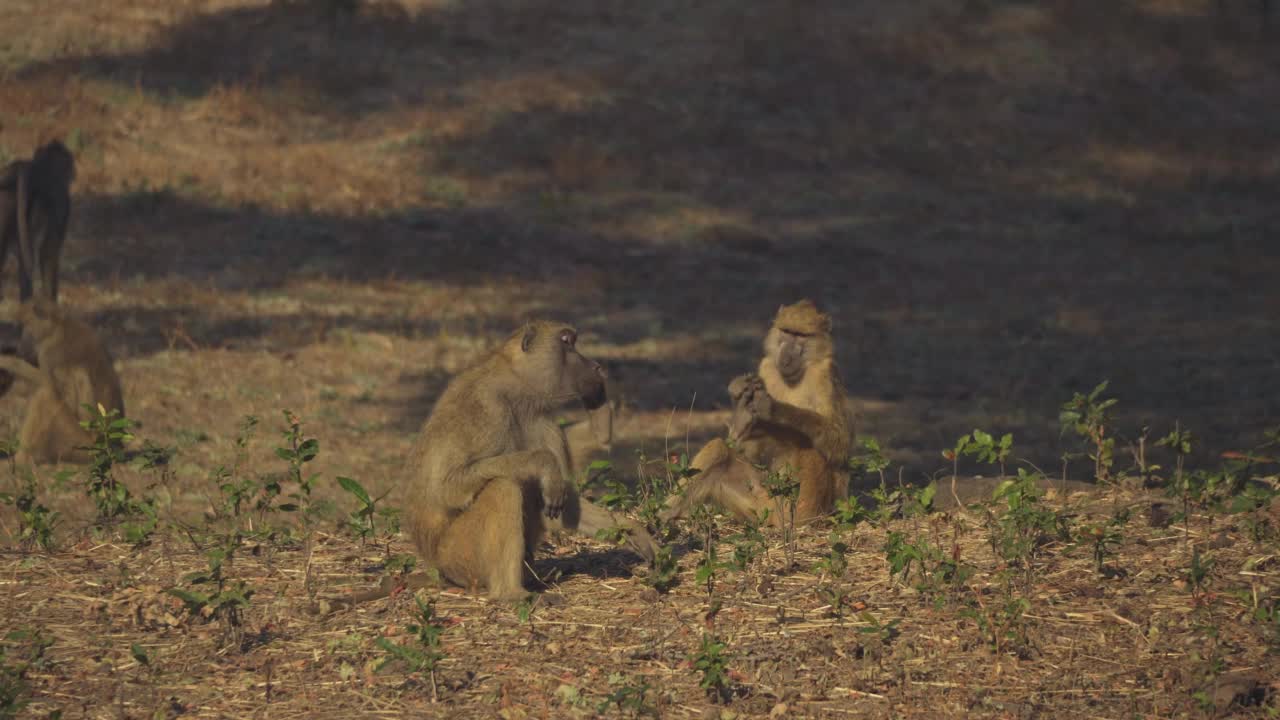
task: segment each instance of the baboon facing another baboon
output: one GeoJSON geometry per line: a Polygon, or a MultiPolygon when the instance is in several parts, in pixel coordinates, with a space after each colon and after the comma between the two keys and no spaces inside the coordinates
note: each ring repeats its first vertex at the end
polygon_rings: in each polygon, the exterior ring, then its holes
{"type": "Polygon", "coordinates": [[[84,415],[83,404],[125,414],[121,384],[108,351],[88,325],[47,300],[37,297],[18,305],[15,319],[22,327],[24,339],[31,343],[38,359],[38,368],[13,355],[0,355],[0,367],[35,385],[37,389],[28,404],[19,437],[19,448],[16,459],[21,463],[87,462],[89,458],[88,452],[82,449],[93,444],[93,436],[78,424],[84,415]]]}
{"type": "Polygon", "coordinates": [[[689,464],[701,471],[690,479],[682,497],[674,497],[663,517],[670,521],[684,516],[696,505],[712,500],[745,520],[757,516],[763,510],[770,509],[769,521],[776,526],[783,522],[779,504],[770,497],[764,483],[770,473],[788,473],[800,484],[795,519],[802,523],[831,513],[837,500],[848,498],[847,462],[853,439],[847,396],[839,377],[833,354],[830,317],[820,312],[810,300],[780,307],[764,342],[764,354],[755,373],[736,377],[728,387],[734,407],[729,431],[735,449],[717,437],[701,449],[689,464]]]}
{"type": "Polygon", "coordinates": [[[70,186],[75,178],[75,162],[71,153],[60,141],[54,140],[37,148],[31,159],[12,162],[0,172],[0,274],[2,274],[10,245],[14,247],[19,269],[19,299],[25,301],[34,294],[33,277],[39,277],[41,284],[40,293],[46,300],[57,302],[59,265],[71,209],[70,186]]]}
{"type": "Polygon", "coordinates": [[[527,566],[546,531],[563,528],[590,535],[603,528],[626,527],[629,547],[650,562],[657,549],[652,537],[641,527],[578,497],[574,483],[564,434],[553,413],[567,402],[581,401],[589,411],[602,440],[611,409],[606,398],[604,372],[600,365],[578,353],[576,329],[561,323],[538,321],[526,324],[480,362],[453,379],[438,400],[409,459],[410,476],[405,490],[406,517],[419,555],[449,582],[469,589],[485,588],[491,598],[508,600],[524,596],[527,566]]]}

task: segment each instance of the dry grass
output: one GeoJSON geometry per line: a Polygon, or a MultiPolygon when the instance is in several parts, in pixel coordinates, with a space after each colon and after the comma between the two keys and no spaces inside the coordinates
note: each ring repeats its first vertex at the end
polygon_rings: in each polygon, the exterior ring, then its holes
{"type": "MultiPolygon", "coordinates": [[[[1235,717],[1265,712],[1240,708],[1276,689],[1265,627],[1251,620],[1250,594],[1277,587],[1276,553],[1244,539],[1238,517],[1195,516],[1191,538],[1213,568],[1201,595],[1187,584],[1190,550],[1180,527],[1150,527],[1145,521],[1151,498],[1112,493],[1050,500],[1080,523],[1105,522],[1115,508],[1132,507],[1135,515],[1099,576],[1087,546],[1053,544],[1042,550],[1026,612],[1014,624],[1000,625],[1006,585],[976,515],[952,514],[853,532],[847,578],[838,582],[851,604],[840,614],[815,590],[830,579],[812,567],[828,549],[821,531],[801,532],[796,567],[787,571],[777,537],[751,571],[721,573],[714,597],[717,613],[692,571],[700,552],[683,554],[680,585],[659,596],[625,571],[632,558],[587,541],[564,539],[534,569],[560,576],[556,589],[567,600],[563,606],[534,606],[527,622],[513,609],[455,591],[433,593],[444,632],[436,703],[424,678],[373,669],[386,654],[373,643],[378,636],[405,642],[410,603],[406,596],[319,618],[305,613],[302,554],[297,548],[241,556],[231,573],[255,589],[244,652],[220,651],[220,625],[189,617],[165,590],[205,563],[184,540],[170,535],[143,549],[87,540],[52,556],[8,552],[1,608],[13,628],[34,612],[49,640],[48,665],[30,674],[36,695],[32,716],[57,708],[70,717],[233,716],[337,717],[393,715],[539,717],[591,716],[619,686],[649,684],[644,703],[664,717],[705,717],[709,704],[689,661],[706,629],[726,640],[737,697],[726,711],[734,716],[873,717],[1199,716],[1198,692],[1235,717]],[[889,577],[883,545],[888,529],[927,539],[980,570],[964,587],[935,597],[889,577]],[[996,629],[981,629],[966,607],[987,615],[996,629]],[[141,665],[129,649],[136,643],[150,656],[150,667],[141,665]]],[[[331,593],[381,563],[382,551],[337,535],[320,535],[312,569],[321,591],[331,593]]]]}
{"type": "MultiPolygon", "coordinates": [[[[115,353],[141,436],[177,448],[171,513],[198,519],[244,414],[274,428],[284,407],[299,412],[323,448],[316,470],[394,492],[404,453],[446,379],[527,315],[553,315],[577,322],[592,354],[608,362],[623,409],[613,461],[628,475],[635,449],[655,457],[721,431],[725,381],[752,364],[764,325],[779,304],[810,295],[837,318],[837,353],[867,432],[914,481],[944,466],[937,452],[974,427],[1013,432],[1020,455],[1049,470],[1078,445],[1058,432],[1057,409],[1072,393],[1111,379],[1121,462],[1144,424],[1163,434],[1178,420],[1198,434],[1194,464],[1213,467],[1221,450],[1254,446],[1277,417],[1280,294],[1275,199],[1280,188],[1280,52],[1251,2],[1205,0],[729,3],[517,0],[362,2],[356,15],[326,18],[323,1],[13,0],[0,7],[7,45],[0,49],[0,161],[27,154],[39,140],[64,137],[80,163],[63,277],[65,303],[89,315],[115,353]]],[[[717,627],[729,637],[748,694],[738,712],[876,716],[1191,715],[1204,634],[1187,621],[1187,591],[1172,586],[1187,551],[1155,530],[1130,530],[1117,558],[1132,571],[1093,598],[1085,553],[1054,554],[1033,597],[1036,653],[1021,659],[984,649],[972,624],[885,581],[880,529],[857,538],[849,585],[878,618],[902,620],[902,633],[877,659],[853,620],[825,619],[807,570],[779,574],[767,598],[750,582],[726,590],[717,627]]],[[[150,716],[173,696],[169,713],[236,716],[265,712],[269,673],[273,713],[444,714],[400,676],[366,677],[373,636],[407,621],[405,602],[321,623],[295,614],[300,558],[286,551],[272,574],[247,557],[236,571],[263,589],[249,617],[264,641],[244,654],[217,653],[201,624],[133,625],[115,602],[161,603],[155,591],[196,563],[176,534],[147,549],[90,544],[49,556],[10,555],[3,630],[34,613],[50,624],[58,666],[36,678],[40,706],[71,716],[150,716]],[[154,643],[161,667],[153,673],[130,665],[129,642],[154,643]]],[[[697,714],[704,704],[682,659],[697,640],[703,601],[691,582],[656,602],[595,544],[561,546],[619,577],[569,576],[562,585],[571,602],[520,625],[511,610],[446,593],[448,714],[560,716],[562,681],[598,698],[605,680],[563,680],[568,667],[654,679],[666,715],[697,714]]],[[[1229,601],[1217,610],[1227,671],[1252,673],[1262,652],[1229,601]]],[[[1256,577],[1229,575],[1253,551],[1241,543],[1218,552],[1223,585],[1274,587],[1274,569],[1263,562],[1256,577]]],[[[89,511],[76,491],[56,491],[48,468],[39,474],[75,543],[89,511]]],[[[329,537],[319,558],[334,580],[362,569],[348,540],[329,537]]],[[[27,388],[0,397],[0,438],[16,435],[27,388]]],[[[981,559],[978,535],[967,534],[962,552],[981,559]]],[[[274,462],[266,444],[252,462],[274,462]]]]}

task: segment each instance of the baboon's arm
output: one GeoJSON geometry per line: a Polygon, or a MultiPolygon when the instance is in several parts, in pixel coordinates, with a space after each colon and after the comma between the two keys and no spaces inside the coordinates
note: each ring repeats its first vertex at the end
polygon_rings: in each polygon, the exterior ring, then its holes
{"type": "Polygon", "coordinates": [[[829,462],[842,463],[846,461],[850,442],[846,425],[840,418],[828,418],[816,412],[775,400],[773,402],[771,415],[768,422],[787,427],[802,434],[810,440],[813,445],[829,462]]]}
{"type": "Polygon", "coordinates": [[[625,517],[616,515],[584,498],[580,498],[576,530],[582,535],[594,538],[598,531],[618,527],[626,529],[626,542],[629,548],[638,554],[648,563],[653,563],[658,547],[652,536],[641,526],[625,517]]]}
{"type": "Polygon", "coordinates": [[[8,370],[14,375],[34,384],[38,385],[44,382],[44,378],[39,369],[18,357],[7,355],[0,355],[0,369],[8,370]]]}
{"type": "Polygon", "coordinates": [[[489,481],[500,478],[509,478],[514,480],[533,479],[541,481],[545,473],[561,472],[558,462],[550,452],[545,450],[532,450],[515,452],[476,460],[450,472],[446,478],[439,496],[442,503],[451,510],[465,509],[489,481]]]}

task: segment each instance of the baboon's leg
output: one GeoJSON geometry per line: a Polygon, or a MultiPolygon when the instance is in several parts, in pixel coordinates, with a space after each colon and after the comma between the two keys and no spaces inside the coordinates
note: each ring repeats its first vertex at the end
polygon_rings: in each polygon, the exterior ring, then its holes
{"type": "Polygon", "coordinates": [[[19,450],[15,458],[20,464],[69,462],[80,463],[91,461],[90,451],[83,449],[93,444],[93,436],[79,426],[77,416],[61,401],[53,390],[46,385],[42,385],[30,399],[19,438],[19,450]]]}
{"type": "Polygon", "coordinates": [[[50,302],[57,302],[60,260],[67,230],[71,208],[70,193],[60,190],[46,193],[46,209],[42,240],[39,250],[39,261],[44,295],[50,302]]]}
{"type": "MultiPolygon", "coordinates": [[[[9,209],[11,205],[8,194],[0,190],[0,289],[2,289],[3,272],[7,263],[11,238],[15,238],[17,232],[16,225],[10,216],[9,209]]],[[[16,206],[15,199],[12,206],[16,206]]],[[[16,241],[13,246],[18,247],[16,241]]],[[[14,254],[18,254],[17,249],[14,254]]]]}
{"type": "Polygon", "coordinates": [[[487,483],[467,510],[453,520],[441,540],[434,563],[443,575],[452,583],[468,588],[485,586],[491,599],[512,600],[522,597],[525,593],[523,581],[527,541],[524,519],[524,497],[520,484],[506,479],[494,479],[487,483]]]}
{"type": "MultiPolygon", "coordinates": [[[[18,247],[20,251],[16,253],[18,262],[19,278],[19,297],[20,301],[24,301],[33,296],[33,285],[32,276],[35,268],[28,267],[27,260],[23,252],[21,252],[22,245],[21,236],[19,236],[18,247]]],[[[18,213],[23,212],[23,208],[19,207],[18,213]]]]}
{"type": "Polygon", "coordinates": [[[43,294],[52,302],[56,302],[58,293],[59,271],[61,251],[66,231],[66,216],[55,213],[51,213],[47,220],[44,236],[44,241],[40,247],[40,269],[42,277],[43,294]]]}
{"type": "Polygon", "coordinates": [[[838,500],[846,499],[848,495],[847,489],[848,477],[845,473],[832,470],[822,456],[814,450],[810,449],[793,453],[788,460],[788,468],[800,482],[799,493],[796,506],[796,522],[808,522],[828,515],[838,500]]]}
{"type": "Polygon", "coordinates": [[[761,487],[762,475],[752,465],[736,457],[723,440],[717,438],[708,443],[695,457],[690,465],[701,470],[699,474],[691,478],[683,496],[673,498],[663,516],[664,521],[671,521],[684,517],[696,506],[708,502],[713,502],[744,519],[752,519],[760,508],[767,507],[751,490],[761,487]]]}

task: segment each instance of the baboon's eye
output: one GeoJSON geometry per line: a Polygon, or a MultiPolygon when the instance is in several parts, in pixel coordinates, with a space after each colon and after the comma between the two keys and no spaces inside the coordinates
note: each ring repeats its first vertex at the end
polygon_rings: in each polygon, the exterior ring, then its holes
{"type": "Polygon", "coordinates": [[[571,331],[565,330],[561,332],[560,339],[566,345],[572,347],[576,341],[576,335],[571,331]]]}

